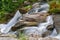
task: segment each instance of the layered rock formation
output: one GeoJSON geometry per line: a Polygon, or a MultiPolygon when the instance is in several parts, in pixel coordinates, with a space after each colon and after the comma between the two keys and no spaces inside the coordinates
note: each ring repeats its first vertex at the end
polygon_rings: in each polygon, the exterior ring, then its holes
{"type": "Polygon", "coordinates": [[[21,20],[17,23],[16,24],[13,28],[12,26],[12,30],[16,30],[18,28],[23,28],[23,26],[27,27],[39,25],[37,24],[41,23],[46,22],[46,19],[49,14],[47,13],[41,12],[43,13],[39,12],[38,13],[32,14],[27,14],[23,16],[23,20],[21,20]]]}
{"type": "Polygon", "coordinates": [[[58,34],[60,34],[60,14],[58,14],[54,15],[54,17],[55,27],[57,30],[58,34]]]}

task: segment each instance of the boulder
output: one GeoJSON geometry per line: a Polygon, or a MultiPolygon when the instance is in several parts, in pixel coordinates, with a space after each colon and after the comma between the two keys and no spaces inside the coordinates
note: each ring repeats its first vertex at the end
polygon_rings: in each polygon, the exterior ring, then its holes
{"type": "Polygon", "coordinates": [[[46,21],[46,17],[50,14],[46,13],[42,12],[43,13],[39,12],[38,13],[26,14],[23,16],[23,20],[21,20],[17,23],[16,24],[13,28],[12,26],[12,30],[16,31],[17,29],[22,28],[25,26],[25,27],[29,26],[27,27],[34,26],[35,26],[39,24],[40,23],[42,23],[46,21]]]}
{"type": "Polygon", "coordinates": [[[55,16],[54,14],[54,18],[55,28],[56,28],[58,33],[60,33],[60,14],[56,14],[55,16]]]}
{"type": "Polygon", "coordinates": [[[48,37],[44,38],[40,38],[37,40],[59,40],[59,39],[48,37]]]}
{"type": "Polygon", "coordinates": [[[32,19],[38,22],[42,22],[46,21],[46,19],[49,14],[49,13],[42,12],[38,12],[36,13],[28,14],[24,15],[24,19],[22,20],[27,20],[32,19]]]}
{"type": "Polygon", "coordinates": [[[38,36],[34,37],[26,37],[26,40],[58,40],[60,39],[49,37],[44,37],[46,38],[40,37],[36,37],[38,36]]]}

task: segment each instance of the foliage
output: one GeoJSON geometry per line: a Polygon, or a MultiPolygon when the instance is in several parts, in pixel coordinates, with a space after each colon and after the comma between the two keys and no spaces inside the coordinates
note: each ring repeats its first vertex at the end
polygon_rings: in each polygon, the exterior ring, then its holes
{"type": "Polygon", "coordinates": [[[28,40],[28,37],[21,33],[20,32],[18,40],[28,40]]]}
{"type": "Polygon", "coordinates": [[[1,3],[1,7],[0,7],[2,11],[12,12],[13,11],[23,2],[23,0],[19,0],[15,2],[11,0],[2,0],[0,1],[1,3]]]}
{"type": "Polygon", "coordinates": [[[0,11],[0,23],[5,22],[4,20],[6,20],[5,15],[8,14],[4,11],[0,11]]]}
{"type": "Polygon", "coordinates": [[[21,4],[25,1],[23,0],[0,0],[0,21],[4,19],[3,18],[5,19],[5,15],[6,13],[10,13],[14,11],[18,8],[19,5],[20,7],[20,3],[21,4]]]}
{"type": "MultiPolygon", "coordinates": [[[[1,0],[0,3],[0,8],[1,10],[0,11],[12,12],[22,4],[23,4],[24,1],[27,1],[25,0],[1,0]]],[[[36,0],[29,0],[32,2],[36,2],[36,0]]]]}
{"type": "Polygon", "coordinates": [[[56,13],[60,12],[60,0],[53,0],[49,2],[50,6],[50,11],[48,12],[52,13],[56,13]]]}
{"type": "MultiPolygon", "coordinates": [[[[20,5],[23,5],[24,1],[30,1],[32,3],[38,1],[36,0],[0,0],[0,22],[4,17],[6,13],[9,13],[10,14],[16,10],[20,7],[23,7],[20,5]]],[[[31,6],[25,6],[24,8],[27,10],[29,10],[31,6]]]]}
{"type": "Polygon", "coordinates": [[[25,14],[26,13],[33,7],[30,5],[27,6],[23,7],[19,9],[21,13],[25,14]]]}

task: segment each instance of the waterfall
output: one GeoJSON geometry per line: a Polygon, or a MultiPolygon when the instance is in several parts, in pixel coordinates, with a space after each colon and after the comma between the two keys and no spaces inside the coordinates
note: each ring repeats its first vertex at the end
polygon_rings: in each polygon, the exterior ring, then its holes
{"type": "Polygon", "coordinates": [[[60,34],[59,34],[56,36],[52,38],[56,38],[60,40],[60,34]]]}
{"type": "MultiPolygon", "coordinates": [[[[49,30],[46,29],[48,25],[49,26],[49,25],[53,25],[53,23],[54,21],[53,21],[53,18],[52,15],[47,16],[47,18],[46,18],[46,22],[43,23],[39,23],[37,27],[36,26],[32,26],[32,27],[25,27],[25,28],[22,28],[24,30],[24,34],[26,34],[26,35],[30,35],[30,34],[38,34],[41,35],[49,30]]],[[[0,24],[0,30],[1,30],[1,33],[8,33],[10,31],[11,27],[13,27],[19,21],[19,19],[21,19],[22,18],[22,16],[18,9],[14,17],[7,24],[0,24]]],[[[34,12],[36,13],[36,12],[48,12],[49,11],[49,5],[46,3],[40,6],[39,8],[34,8],[30,10],[29,12],[26,13],[26,14],[30,14],[34,12]]],[[[50,36],[50,37],[58,38],[59,39],[60,38],[60,34],[57,35],[56,29],[53,30],[53,32],[51,32],[51,35],[48,35],[47,37],[50,36]],[[56,35],[57,35],[57,36],[56,35]]]]}
{"type": "Polygon", "coordinates": [[[57,34],[57,32],[55,28],[51,35],[49,35],[49,37],[56,38],[60,40],[60,34],[57,34]]]}
{"type": "MultiPolygon", "coordinates": [[[[52,15],[48,16],[47,15],[46,22],[42,23],[39,23],[38,26],[26,27],[21,30],[24,30],[24,34],[26,35],[37,34],[41,35],[46,32],[48,32],[48,30],[46,29],[49,25],[53,25],[53,22],[52,15]]],[[[53,31],[52,29],[51,33],[53,31]]],[[[55,29],[54,31],[56,32],[55,29]]],[[[54,32],[54,34],[55,34],[55,33],[54,32]]],[[[52,35],[53,35],[53,34],[52,33],[52,35]]]]}
{"type": "Polygon", "coordinates": [[[19,11],[18,9],[14,17],[6,24],[0,24],[2,34],[3,33],[8,33],[13,26],[19,21],[19,19],[23,18],[22,17],[19,11]]]}
{"type": "MultiPolygon", "coordinates": [[[[29,12],[25,14],[28,14],[40,12],[48,12],[49,11],[49,7],[50,7],[48,3],[43,3],[45,4],[39,5],[39,7],[31,9],[32,10],[28,11],[29,12]]],[[[34,5],[35,5],[35,4],[34,3],[34,5]]]]}
{"type": "MultiPolygon", "coordinates": [[[[47,32],[45,31],[49,31],[45,28],[49,25],[53,25],[54,20],[53,22],[53,16],[51,15],[49,16],[48,16],[45,23],[40,23],[37,27],[31,26],[33,27],[27,27],[23,28],[25,34],[28,35],[34,33],[41,35],[43,34],[41,33],[47,32]]],[[[49,10],[49,6],[50,8],[49,4],[46,3],[42,5],[41,4],[40,8],[38,8],[34,9],[34,8],[27,13],[28,14],[30,14],[34,12],[36,13],[37,12],[48,12],[49,10]]],[[[57,35],[57,32],[55,28],[54,28],[53,32],[49,35],[46,37],[50,36],[48,37],[53,37],[57,35]]]]}

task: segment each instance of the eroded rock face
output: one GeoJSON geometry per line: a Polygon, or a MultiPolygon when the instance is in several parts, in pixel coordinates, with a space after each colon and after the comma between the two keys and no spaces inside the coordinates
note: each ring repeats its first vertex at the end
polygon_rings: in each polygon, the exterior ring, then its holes
{"type": "Polygon", "coordinates": [[[39,40],[57,40],[59,39],[48,37],[44,38],[40,38],[39,40]]]}
{"type": "Polygon", "coordinates": [[[40,7],[39,3],[36,3],[32,5],[32,8],[36,8],[40,7]]]}
{"type": "Polygon", "coordinates": [[[17,38],[15,37],[18,37],[14,34],[0,34],[0,40],[17,40],[17,38]]]}
{"type": "Polygon", "coordinates": [[[60,31],[60,14],[56,14],[55,16],[54,14],[54,18],[55,26],[59,35],[60,31]]]}
{"type": "Polygon", "coordinates": [[[24,25],[22,21],[20,23],[20,21],[16,23],[11,29],[13,31],[15,31],[23,27],[24,25]]]}
{"type": "Polygon", "coordinates": [[[41,37],[28,37],[28,40],[60,40],[56,38],[47,37],[43,38],[41,37]]]}
{"type": "MultiPolygon", "coordinates": [[[[30,36],[31,35],[37,35],[38,34],[40,36],[44,37],[50,35],[54,29],[53,25],[53,23],[51,22],[53,22],[54,21],[50,22],[51,23],[52,23],[52,24],[51,26],[51,24],[49,25],[48,24],[49,22],[48,23],[46,22],[41,22],[40,26],[38,23],[39,26],[35,26],[37,27],[33,26],[32,27],[30,26],[26,27],[28,26],[24,27],[26,29],[22,29],[24,32],[24,34],[30,36]],[[45,25],[47,25],[49,26],[47,26],[45,25]],[[36,33],[37,34],[35,34],[35,33],[36,33]]],[[[41,20],[44,19],[46,19],[47,15],[48,16],[47,13],[43,14],[44,15],[40,14],[37,18],[38,18],[42,17],[41,18],[41,20]],[[44,17],[45,18],[43,18],[43,17],[44,17]],[[42,15],[42,16],[41,16],[41,15],[42,15]]],[[[51,17],[51,16],[47,19],[49,19],[49,21],[51,21],[49,18],[51,17]]],[[[40,23],[40,18],[39,20],[39,21],[40,23]]],[[[35,19],[37,20],[38,20],[38,19],[35,19]]],[[[35,15],[34,14],[34,16],[35,16],[35,15]]],[[[28,15],[28,17],[29,17],[29,16],[28,15]]]]}
{"type": "MultiPolygon", "coordinates": [[[[33,35],[36,36],[36,34],[43,37],[50,35],[54,28],[53,25],[52,26],[50,26],[49,25],[45,28],[45,26],[44,25],[48,25],[46,24],[46,19],[49,15],[48,13],[44,13],[44,12],[38,12],[38,13],[28,14],[23,17],[23,21],[22,22],[20,21],[17,24],[20,24],[20,25],[17,25],[17,27],[16,28],[19,28],[20,26],[22,27],[21,25],[23,24],[27,24],[24,26],[23,27],[27,27],[28,29],[26,30],[23,29],[24,32],[25,32],[25,34],[29,35],[29,36],[33,35]],[[30,25],[28,25],[28,24],[33,24],[31,22],[37,22],[37,25],[38,25],[38,23],[42,23],[42,25],[40,25],[40,27],[44,27],[42,28],[43,29],[43,32],[44,30],[48,30],[42,33],[42,35],[40,34],[40,32],[39,32],[41,29],[38,28],[38,26],[30,26],[30,25]],[[35,21],[32,21],[32,20],[35,20],[35,21]],[[28,27],[31,27],[31,28],[28,28],[28,27]],[[30,35],[30,33],[33,33],[30,35]],[[26,26],[26,25],[28,25],[28,26],[26,26]],[[27,21],[27,20],[29,20],[27,21]],[[22,22],[24,22],[22,23],[22,22]],[[40,29],[38,30],[38,29],[40,29]],[[27,31],[28,30],[28,32],[27,31]],[[35,33],[37,33],[35,34],[35,33]],[[29,22],[30,22],[30,23],[29,22]],[[52,27],[53,27],[53,28],[52,27]],[[44,28],[44,29],[43,29],[44,28]],[[26,31],[26,32],[25,31],[26,31]],[[35,34],[35,35],[34,34],[35,34]]],[[[15,28],[12,29],[16,30],[15,28]]],[[[36,25],[36,24],[35,24],[36,25]]],[[[42,31],[41,31],[42,32],[42,31]]]]}
{"type": "Polygon", "coordinates": [[[11,37],[15,38],[18,37],[14,34],[13,34],[7,33],[9,34],[1,34],[0,37],[11,37]]]}
{"type": "Polygon", "coordinates": [[[23,16],[23,20],[21,22],[21,20],[17,23],[16,24],[13,28],[12,26],[12,30],[15,30],[19,28],[19,27],[22,28],[21,25],[25,25],[25,27],[29,26],[27,27],[31,26],[35,26],[39,24],[40,23],[46,22],[46,19],[49,14],[47,13],[41,12],[43,13],[39,12],[37,13],[27,14],[23,16]]]}
{"type": "Polygon", "coordinates": [[[24,20],[32,21],[30,20],[29,19],[29,18],[34,20],[38,22],[42,22],[46,21],[46,19],[49,14],[50,13],[38,12],[37,13],[27,14],[24,16],[24,20]]]}

